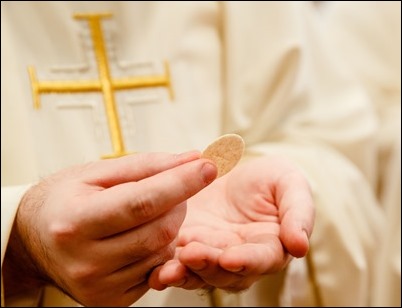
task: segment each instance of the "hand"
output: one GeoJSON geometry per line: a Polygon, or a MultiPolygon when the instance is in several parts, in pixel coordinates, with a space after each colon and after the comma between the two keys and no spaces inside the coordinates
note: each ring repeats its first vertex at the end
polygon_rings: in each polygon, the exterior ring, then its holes
{"type": "Polygon", "coordinates": [[[200,155],[197,151],[179,155],[157,153],[132,155],[123,158],[100,161],[62,171],[42,181],[27,192],[21,202],[5,263],[6,277],[15,284],[24,280],[24,276],[30,276],[31,280],[41,280],[53,283],[83,305],[124,306],[132,304],[148,290],[147,276],[152,268],[172,258],[174,254],[175,239],[186,214],[186,200],[202,189],[215,179],[217,171],[215,166],[204,159],[199,159],[200,155]]]}
{"type": "Polygon", "coordinates": [[[286,160],[279,158],[259,158],[247,162],[239,166],[190,199],[188,203],[188,213],[179,234],[178,246],[175,259],[157,267],[152,273],[149,279],[149,284],[153,289],[161,290],[168,286],[176,286],[186,289],[216,287],[231,291],[240,291],[248,288],[263,275],[278,272],[285,268],[292,256],[303,257],[307,253],[314,220],[314,209],[310,188],[302,173],[286,160]]]}

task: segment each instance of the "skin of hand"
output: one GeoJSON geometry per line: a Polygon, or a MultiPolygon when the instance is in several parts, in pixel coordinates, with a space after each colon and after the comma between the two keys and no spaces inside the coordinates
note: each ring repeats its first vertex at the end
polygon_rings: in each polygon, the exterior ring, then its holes
{"type": "Polygon", "coordinates": [[[152,269],[173,257],[178,232],[186,214],[186,200],[211,183],[217,175],[216,165],[205,159],[200,159],[200,152],[189,152],[178,155],[163,153],[136,154],[120,158],[100,161],[63,170],[43,180],[29,190],[22,199],[14,225],[3,267],[3,272],[6,286],[24,286],[24,278],[28,288],[40,281],[54,284],[84,306],[128,306],[137,300],[148,290],[147,277],[152,269]]]}
{"type": "Polygon", "coordinates": [[[175,258],[155,268],[148,281],[151,288],[162,290],[168,286],[173,286],[189,289],[217,287],[230,292],[245,290],[264,275],[281,271],[287,266],[292,257],[303,257],[308,253],[309,239],[313,229],[315,212],[310,186],[301,172],[288,161],[283,158],[270,158],[266,157],[249,160],[238,166],[226,175],[218,179],[205,189],[197,194],[188,201],[188,211],[179,235],[178,245],[175,258]]]}

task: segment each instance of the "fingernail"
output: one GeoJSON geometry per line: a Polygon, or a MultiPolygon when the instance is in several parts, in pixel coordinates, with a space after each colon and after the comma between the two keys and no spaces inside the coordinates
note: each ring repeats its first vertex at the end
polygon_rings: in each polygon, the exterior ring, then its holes
{"type": "Polygon", "coordinates": [[[305,235],[307,242],[309,242],[309,237],[307,232],[304,228],[303,231],[303,232],[305,235]]]}
{"type": "Polygon", "coordinates": [[[209,162],[205,162],[201,170],[201,173],[203,177],[205,183],[208,184],[210,183],[216,178],[217,174],[217,167],[213,164],[209,162]]]}
{"type": "Polygon", "coordinates": [[[200,261],[199,263],[195,264],[188,265],[191,269],[197,271],[204,270],[207,266],[207,262],[204,260],[200,261]]]}
{"type": "Polygon", "coordinates": [[[245,269],[242,265],[241,267],[233,268],[226,269],[229,271],[235,273],[243,271],[245,269]]]}
{"type": "Polygon", "coordinates": [[[169,286],[178,287],[179,287],[183,285],[188,281],[186,280],[188,279],[184,278],[182,279],[177,282],[169,284],[169,286]]]}
{"type": "Polygon", "coordinates": [[[300,249],[299,253],[297,255],[293,255],[299,258],[303,257],[308,253],[309,247],[310,246],[308,232],[304,229],[302,229],[302,235],[303,233],[305,238],[304,241],[304,246],[301,246],[300,249]]]}

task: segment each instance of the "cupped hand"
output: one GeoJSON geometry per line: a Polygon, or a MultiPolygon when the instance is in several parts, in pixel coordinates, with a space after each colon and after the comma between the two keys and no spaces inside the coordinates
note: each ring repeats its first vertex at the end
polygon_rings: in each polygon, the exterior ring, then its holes
{"type": "Polygon", "coordinates": [[[101,161],[61,171],[43,180],[25,194],[19,209],[14,230],[18,236],[18,241],[10,246],[21,245],[28,255],[32,267],[26,267],[34,271],[37,279],[41,279],[54,284],[82,304],[88,306],[126,306],[132,304],[148,290],[147,276],[154,267],[164,263],[173,257],[177,235],[186,214],[186,200],[202,189],[216,178],[216,166],[201,158],[197,151],[179,155],[160,153],[137,154],[121,158],[101,161]]]}
{"type": "Polygon", "coordinates": [[[189,289],[216,287],[231,291],[245,290],[264,275],[284,270],[292,257],[305,257],[309,247],[309,239],[314,225],[314,207],[310,187],[302,173],[286,159],[265,157],[251,160],[240,165],[223,177],[217,180],[189,200],[187,215],[179,234],[178,246],[175,259],[171,260],[155,269],[149,279],[149,286],[160,291],[169,285],[189,289]]]}

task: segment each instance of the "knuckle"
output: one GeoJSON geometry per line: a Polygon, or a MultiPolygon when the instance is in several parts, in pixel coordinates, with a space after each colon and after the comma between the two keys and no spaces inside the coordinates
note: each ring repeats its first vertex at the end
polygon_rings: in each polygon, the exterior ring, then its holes
{"type": "Polygon", "coordinates": [[[152,199],[145,197],[147,196],[141,195],[143,196],[138,197],[132,205],[131,207],[133,212],[133,215],[137,218],[146,220],[152,217],[154,214],[155,205],[153,204],[152,199]]]}
{"type": "Polygon", "coordinates": [[[172,245],[170,245],[165,247],[156,253],[155,252],[151,263],[152,261],[152,266],[155,267],[157,266],[165,263],[173,258],[175,254],[175,247],[172,245]]]}
{"type": "Polygon", "coordinates": [[[131,260],[137,261],[154,253],[154,250],[150,248],[152,246],[146,241],[137,241],[133,243],[135,244],[126,245],[128,246],[125,249],[125,255],[131,260]]]}
{"type": "Polygon", "coordinates": [[[75,238],[78,234],[79,230],[77,225],[73,223],[57,221],[53,221],[48,227],[48,232],[55,244],[62,245],[66,244],[75,238]]]}
{"type": "Polygon", "coordinates": [[[157,242],[162,246],[170,243],[177,237],[178,231],[179,228],[174,225],[176,224],[165,224],[158,230],[157,235],[157,242]]]}
{"type": "Polygon", "coordinates": [[[175,253],[175,247],[173,245],[169,245],[164,249],[163,250],[161,254],[160,258],[162,262],[163,263],[164,263],[169,260],[170,260],[174,257],[175,253]]]}
{"type": "Polygon", "coordinates": [[[67,268],[67,275],[72,282],[79,287],[80,287],[83,292],[90,292],[93,286],[92,282],[96,280],[99,275],[99,271],[97,267],[92,264],[85,263],[83,264],[78,264],[71,266],[67,268]]]}

